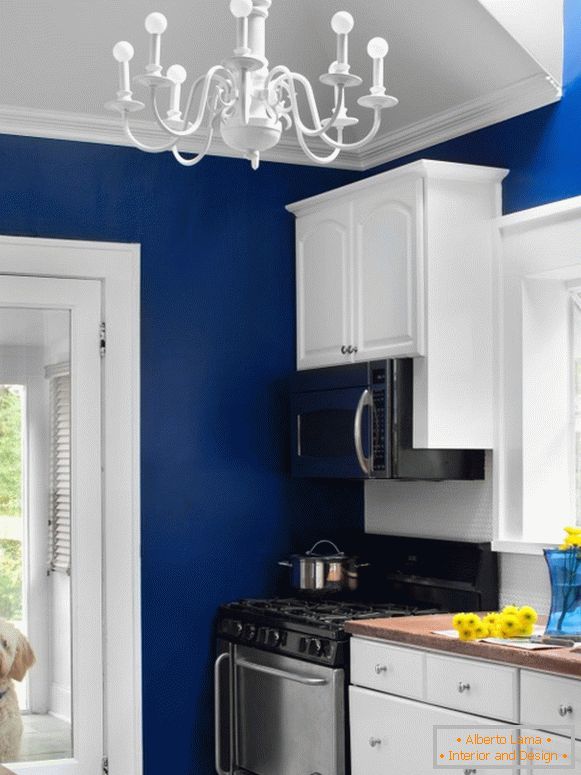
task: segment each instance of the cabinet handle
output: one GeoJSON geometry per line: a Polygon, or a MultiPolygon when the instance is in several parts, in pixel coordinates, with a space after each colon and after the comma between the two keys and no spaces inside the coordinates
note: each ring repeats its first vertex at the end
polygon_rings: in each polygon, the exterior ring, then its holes
{"type": "Polygon", "coordinates": [[[348,348],[344,345],[342,345],[341,348],[341,353],[345,355],[346,354],[348,353],[348,348]]]}
{"type": "Polygon", "coordinates": [[[471,684],[460,681],[458,684],[458,692],[461,693],[470,690],[470,685],[471,684]]]}
{"type": "Polygon", "coordinates": [[[383,673],[387,672],[388,669],[386,665],[375,664],[375,672],[377,675],[381,675],[383,673]]]}
{"type": "Polygon", "coordinates": [[[558,711],[560,716],[564,717],[569,714],[573,714],[573,707],[570,705],[561,704],[559,707],[558,711]]]}
{"type": "Polygon", "coordinates": [[[352,351],[352,352],[356,354],[358,352],[358,348],[357,346],[353,346],[352,351]]]}
{"type": "Polygon", "coordinates": [[[373,748],[381,744],[381,739],[373,737],[372,736],[369,740],[369,745],[373,748]]]}
{"type": "Polygon", "coordinates": [[[477,770],[475,769],[465,769],[464,771],[464,775],[475,775],[477,774],[477,770]]]}

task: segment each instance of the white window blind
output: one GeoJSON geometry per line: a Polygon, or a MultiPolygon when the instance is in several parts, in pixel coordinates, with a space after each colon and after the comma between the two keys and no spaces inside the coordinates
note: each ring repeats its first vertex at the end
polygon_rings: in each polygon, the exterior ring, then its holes
{"type": "Polygon", "coordinates": [[[50,442],[49,477],[50,496],[49,503],[49,543],[48,572],[70,573],[71,561],[71,431],[70,408],[70,372],[68,363],[45,367],[46,375],[49,381],[50,442]]]}

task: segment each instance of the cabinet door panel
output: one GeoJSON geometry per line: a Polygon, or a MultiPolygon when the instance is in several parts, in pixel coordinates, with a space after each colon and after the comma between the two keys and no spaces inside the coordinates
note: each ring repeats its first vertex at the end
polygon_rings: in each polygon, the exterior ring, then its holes
{"type": "Polygon", "coordinates": [[[542,773],[546,772],[553,773],[560,771],[574,775],[581,775],[581,743],[577,741],[572,742],[571,738],[554,734],[548,737],[546,732],[537,729],[521,728],[521,736],[539,736],[543,743],[539,745],[532,746],[524,744],[522,747],[521,762],[523,766],[522,772],[529,772],[529,769],[525,769],[525,765],[534,767],[533,772],[542,773]],[[542,759],[535,760],[533,756],[538,755],[541,750],[556,757],[554,760],[542,759]],[[572,760],[573,764],[571,769],[572,760]]]}
{"type": "MultiPolygon", "coordinates": [[[[440,770],[434,770],[434,725],[445,725],[456,727],[466,727],[464,734],[481,731],[486,726],[485,734],[506,734],[506,728],[499,722],[456,712],[401,698],[351,686],[349,691],[352,775],[432,775],[440,770]]],[[[467,761],[464,768],[449,770],[456,773],[466,772],[481,775],[493,770],[479,767],[477,763],[467,761]]],[[[472,748],[466,744],[453,742],[449,747],[455,751],[479,750],[477,746],[472,748]]],[[[484,749],[493,757],[500,751],[513,750],[494,745],[484,749]]]]}
{"type": "Polygon", "coordinates": [[[350,227],[351,209],[348,204],[299,219],[297,227],[297,364],[299,369],[342,364],[351,362],[352,356],[342,353],[341,348],[352,345],[351,278],[351,246],[350,227]]]}
{"type": "Polygon", "coordinates": [[[411,180],[385,190],[381,189],[358,197],[354,209],[354,306],[358,361],[382,357],[424,355],[423,332],[423,186],[422,180],[411,180]]]}

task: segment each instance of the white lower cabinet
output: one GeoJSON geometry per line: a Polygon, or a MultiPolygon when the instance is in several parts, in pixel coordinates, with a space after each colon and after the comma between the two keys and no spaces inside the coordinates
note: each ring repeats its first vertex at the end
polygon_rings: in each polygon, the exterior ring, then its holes
{"type": "MultiPolygon", "coordinates": [[[[501,722],[457,712],[390,695],[350,686],[350,731],[352,762],[352,775],[433,775],[434,771],[434,725],[471,726],[478,727],[501,722]]],[[[472,775],[479,772],[478,767],[467,762],[465,768],[453,770],[459,775],[464,773],[472,775]]]]}
{"type": "Polygon", "coordinates": [[[437,763],[459,775],[484,775],[493,771],[483,760],[487,751],[493,767],[502,763],[505,772],[535,773],[560,771],[581,775],[581,680],[467,657],[454,656],[369,638],[353,638],[351,650],[351,685],[349,691],[349,707],[352,775],[428,775],[445,770],[435,766],[435,755],[445,754],[437,763]],[[490,742],[475,739],[475,735],[490,736],[490,742]],[[452,730],[434,728],[449,726],[452,730]],[[500,735],[507,738],[499,743],[500,735]]]}

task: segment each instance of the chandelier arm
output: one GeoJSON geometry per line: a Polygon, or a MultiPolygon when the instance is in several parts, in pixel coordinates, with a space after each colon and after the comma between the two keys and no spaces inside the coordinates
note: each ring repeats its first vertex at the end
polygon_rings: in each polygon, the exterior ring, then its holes
{"type": "Polygon", "coordinates": [[[296,131],[298,141],[304,153],[314,162],[320,164],[327,164],[331,163],[336,159],[340,152],[340,148],[335,148],[327,157],[322,157],[312,152],[308,147],[303,134],[299,130],[297,126],[296,131]]]}
{"type": "Polygon", "coordinates": [[[203,147],[193,159],[186,159],[180,152],[175,145],[172,149],[172,152],[175,158],[182,166],[189,167],[195,166],[197,164],[203,159],[208,152],[213,138],[214,130],[211,124],[207,133],[206,140],[203,147]]]}
{"type": "MultiPolygon", "coordinates": [[[[212,82],[216,74],[216,71],[223,70],[222,66],[215,66],[209,70],[206,74],[195,81],[190,92],[190,97],[187,104],[187,109],[183,116],[186,122],[191,104],[191,99],[199,82],[203,79],[204,85],[196,119],[186,130],[177,130],[168,125],[162,118],[157,105],[156,87],[152,87],[152,104],[154,115],[159,126],[170,135],[177,138],[187,137],[197,132],[202,124],[206,110],[208,98],[212,82]]],[[[220,75],[219,80],[226,82],[220,75]]]]}
{"type": "Polygon", "coordinates": [[[124,113],[123,118],[123,129],[126,136],[136,147],[143,151],[150,153],[160,153],[172,149],[178,141],[177,138],[160,146],[150,146],[143,143],[134,136],[129,125],[129,119],[127,113],[124,113]]]}
{"type": "MultiPolygon", "coordinates": [[[[235,91],[232,75],[227,69],[222,66],[216,66],[209,71],[209,74],[212,70],[214,71],[213,76],[226,88],[232,91],[235,91]],[[220,70],[224,72],[225,76],[217,74],[220,70]]],[[[186,120],[191,108],[195,91],[200,82],[209,75],[207,74],[198,78],[193,84],[190,90],[183,114],[186,120]]],[[[225,106],[234,102],[234,98],[230,103],[225,103],[225,106]]]]}
{"type": "Polygon", "coordinates": [[[320,135],[326,144],[333,148],[341,150],[356,150],[368,143],[376,136],[381,124],[381,109],[374,109],[374,121],[372,127],[366,136],[356,142],[350,143],[344,143],[341,141],[336,141],[325,134],[320,135]]]}
{"type": "Polygon", "coordinates": [[[269,77],[278,72],[276,79],[272,78],[270,85],[275,89],[279,86],[283,86],[289,95],[291,102],[293,118],[297,127],[306,137],[318,137],[332,127],[341,111],[345,86],[339,84],[336,104],[332,116],[323,122],[321,121],[311,84],[306,77],[299,73],[292,72],[284,66],[276,66],[271,72],[269,77]],[[315,128],[311,129],[305,126],[300,116],[295,86],[295,81],[303,85],[315,128]]]}

